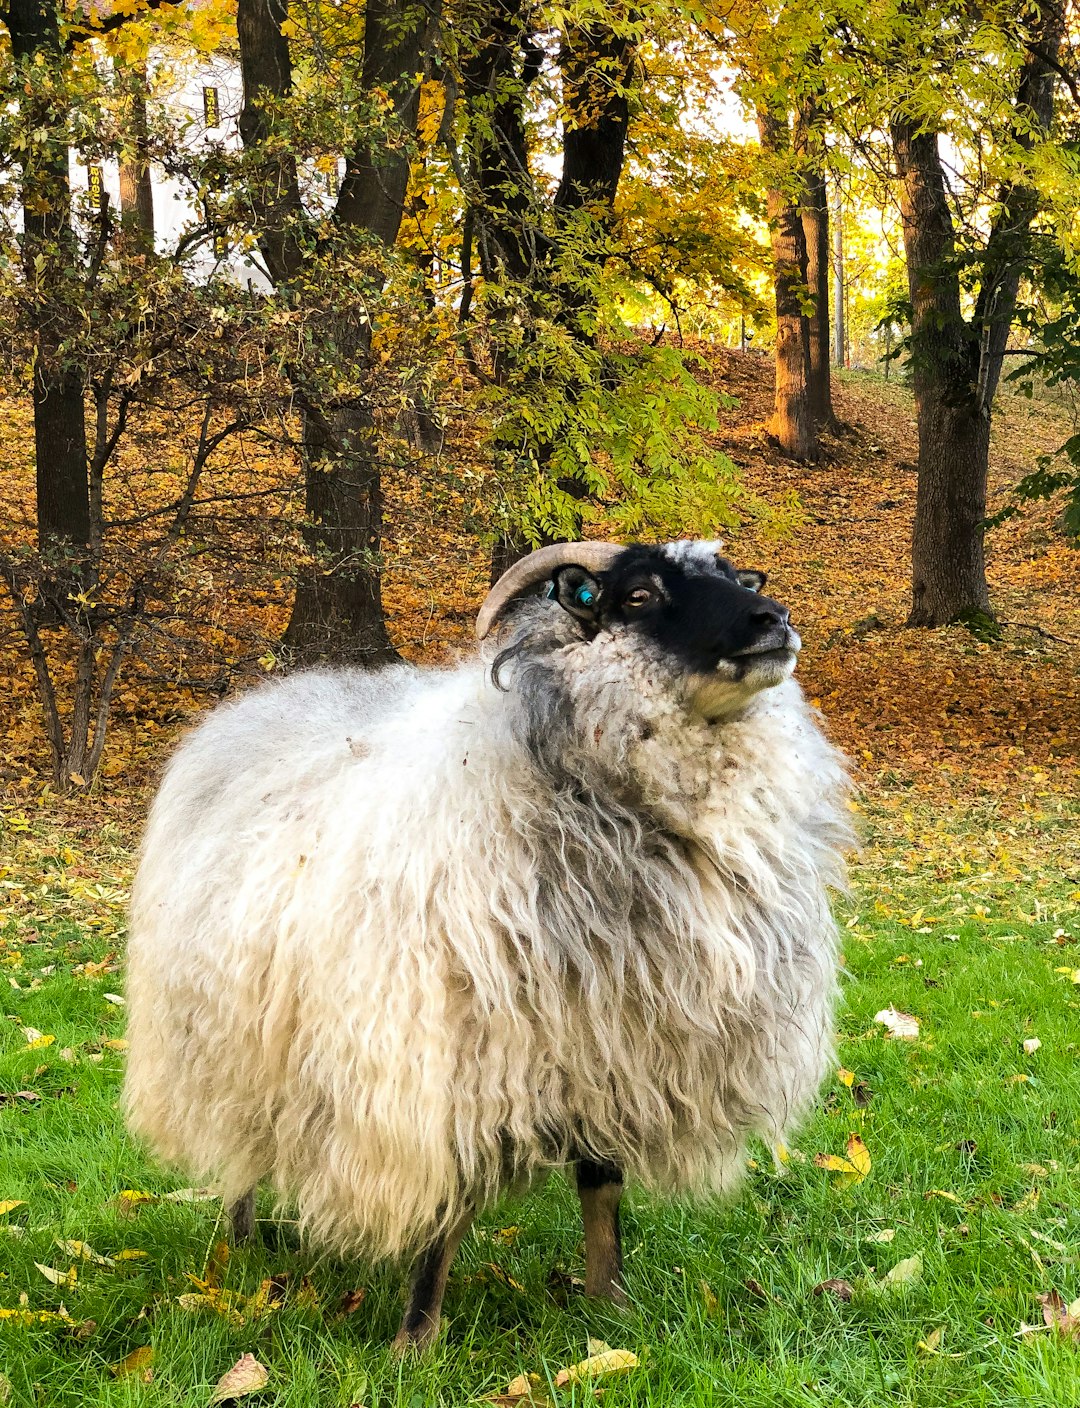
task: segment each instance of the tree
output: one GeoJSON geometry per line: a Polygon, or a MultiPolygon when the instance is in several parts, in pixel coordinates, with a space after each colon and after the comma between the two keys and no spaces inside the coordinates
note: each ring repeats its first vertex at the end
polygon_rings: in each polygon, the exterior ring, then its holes
{"type": "Polygon", "coordinates": [[[805,307],[808,295],[808,262],[804,218],[808,195],[787,159],[792,149],[788,114],[768,105],[758,105],[757,121],[762,149],[771,169],[767,190],[767,212],[773,256],[773,276],[776,310],[775,377],[774,412],[766,427],[786,455],[804,462],[815,462],[819,456],[815,410],[811,395],[811,355],[809,318],[805,307]],[[800,188],[796,194],[785,186],[797,181],[800,188]]]}
{"type": "MultiPolygon", "coordinates": [[[[415,128],[419,99],[417,76],[429,26],[429,11],[413,0],[369,0],[363,15],[362,57],[357,64],[355,42],[349,41],[339,73],[346,155],[344,177],[328,218],[305,207],[290,108],[294,88],[291,22],[284,0],[238,0],[237,29],[245,94],[239,129],[251,161],[248,190],[258,244],[278,297],[287,305],[299,298],[320,304],[325,312],[323,376],[294,365],[294,387],[302,421],[309,561],[301,568],[285,642],[299,661],[334,657],[373,665],[397,657],[387,633],[381,595],[382,494],[378,434],[364,379],[372,348],[372,319],[356,306],[340,307],[342,282],[366,281],[369,295],[377,298],[388,276],[384,258],[398,239],[409,176],[408,141],[415,128]],[[375,116],[380,101],[389,107],[390,123],[375,116]]],[[[333,136],[323,138],[332,153],[333,136]]]]}
{"type": "Polygon", "coordinates": [[[1040,201],[1029,164],[1033,152],[1049,131],[1053,115],[1056,54],[1063,34],[1064,12],[1057,0],[1039,6],[1025,7],[1014,41],[1022,45],[1009,112],[1001,136],[1009,161],[996,194],[994,213],[984,240],[976,242],[968,231],[962,245],[946,186],[939,142],[940,128],[914,101],[897,108],[891,119],[891,132],[899,177],[912,318],[911,355],[919,430],[919,475],[912,545],[912,626],[933,626],[991,615],[983,547],[992,405],[1016,308],[1017,291],[1040,201]],[[970,283],[974,297],[971,317],[964,317],[962,274],[970,283]]]}

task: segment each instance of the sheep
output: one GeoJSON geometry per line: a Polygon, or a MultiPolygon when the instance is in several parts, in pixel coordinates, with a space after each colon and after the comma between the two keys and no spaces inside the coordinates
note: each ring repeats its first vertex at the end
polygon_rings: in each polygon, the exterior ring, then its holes
{"type": "Polygon", "coordinates": [[[582,543],[540,549],[497,582],[477,618],[482,654],[448,669],[316,670],[264,685],[210,712],[173,755],[149,816],[133,897],[128,964],[129,1062],[124,1099],[129,1125],[162,1158],[219,1187],[241,1236],[251,1229],[254,1189],[264,1179],[295,1204],[308,1235],[338,1252],[416,1261],[397,1346],[424,1348],[437,1336],[449,1264],[478,1209],[556,1166],[573,1165],[585,1226],[587,1295],[622,1299],[619,1214],[624,1178],[661,1193],[725,1194],[737,1185],[751,1135],[778,1142],[811,1104],[831,1055],[837,938],[827,890],[840,884],[850,836],[846,770],[791,677],[800,643],[784,608],[761,592],[763,574],[737,571],[713,541],[652,546],[582,543]]]}

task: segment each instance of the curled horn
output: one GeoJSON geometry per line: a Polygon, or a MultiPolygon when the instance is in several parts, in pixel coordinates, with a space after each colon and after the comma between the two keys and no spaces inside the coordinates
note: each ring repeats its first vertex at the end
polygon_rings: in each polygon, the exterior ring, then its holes
{"type": "Polygon", "coordinates": [[[526,595],[531,587],[551,577],[556,568],[565,565],[578,565],[593,573],[604,570],[623,550],[621,545],[602,542],[589,541],[553,545],[536,550],[509,568],[491,588],[477,616],[476,633],[478,639],[484,640],[509,602],[526,595]]]}

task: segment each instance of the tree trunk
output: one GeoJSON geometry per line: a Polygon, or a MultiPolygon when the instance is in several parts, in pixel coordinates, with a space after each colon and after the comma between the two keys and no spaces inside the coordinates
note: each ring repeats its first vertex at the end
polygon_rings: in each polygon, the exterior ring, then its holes
{"type": "MultiPolygon", "coordinates": [[[[35,443],[38,544],[56,574],[60,591],[80,575],[90,541],[90,509],[83,373],[63,353],[71,315],[62,289],[79,257],[69,219],[71,198],[67,146],[63,139],[67,119],[58,96],[49,97],[39,78],[27,80],[24,121],[27,142],[22,159],[23,261],[36,338],[32,393],[35,443]]],[[[8,20],[14,61],[59,66],[63,54],[56,7],[50,0],[12,0],[8,20]]]]}
{"type": "Polygon", "coordinates": [[[943,404],[940,398],[923,396],[918,403],[918,422],[920,449],[916,507],[912,544],[912,606],[908,621],[909,626],[936,626],[959,620],[993,619],[986,584],[983,546],[990,419],[976,412],[972,403],[955,407],[943,404]]]}
{"type": "Polygon", "coordinates": [[[843,229],[843,208],[839,190],[837,189],[833,216],[833,364],[840,369],[846,368],[845,287],[843,229]]]}
{"type": "Polygon", "coordinates": [[[810,399],[809,321],[802,308],[807,288],[807,250],[799,206],[781,186],[778,165],[790,147],[787,119],[761,107],[756,116],[763,151],[770,160],[774,171],[767,194],[767,209],[773,257],[776,314],[775,385],[774,413],[766,428],[787,456],[810,464],[818,459],[819,451],[810,399]]]}
{"type": "Polygon", "coordinates": [[[383,504],[375,434],[367,409],[360,405],[335,410],[329,417],[306,413],[303,426],[306,525],[303,533],[312,560],[300,572],[294,606],[283,640],[297,663],[306,664],[328,658],[370,666],[397,658],[387,633],[381,594],[381,547],[383,504]]]}
{"type": "Polygon", "coordinates": [[[830,284],[829,214],[825,175],[819,165],[809,170],[806,177],[806,193],[801,212],[807,255],[807,284],[814,306],[809,318],[809,396],[811,411],[817,429],[833,429],[836,422],[831,396],[830,355],[830,320],[829,316],[830,284]]]}
{"type": "Polygon", "coordinates": [[[990,412],[977,397],[978,340],[961,315],[959,280],[954,255],[954,229],[948,205],[936,133],[924,131],[910,118],[893,121],[892,134],[901,180],[901,206],[910,295],[913,311],[911,354],[919,440],[917,505],[912,544],[912,604],[909,626],[939,626],[952,621],[990,615],[983,550],[990,412]]]}
{"type": "MultiPolygon", "coordinates": [[[[396,657],[387,633],[381,593],[382,498],[377,435],[370,406],[352,401],[343,404],[305,384],[303,372],[297,372],[297,391],[302,410],[305,498],[308,520],[304,534],[311,558],[298,572],[294,604],[284,640],[300,661],[334,658],[377,664],[396,657]]],[[[306,223],[295,160],[275,138],[272,117],[260,101],[287,98],[292,86],[291,53],[282,26],[288,16],[285,0],[239,0],[237,21],[245,99],[239,127],[246,147],[261,156],[256,195],[260,245],[280,295],[289,298],[314,246],[314,231],[301,238],[306,223]]],[[[429,21],[427,10],[403,0],[369,0],[365,15],[365,44],[360,86],[366,94],[383,93],[393,104],[403,130],[415,130],[420,98],[416,78],[429,21]]],[[[334,225],[341,236],[370,234],[388,248],[398,239],[410,170],[406,152],[361,139],[346,159],[346,171],[334,213],[334,225]]],[[[366,329],[342,329],[340,345],[353,366],[363,366],[371,349],[366,329]]]]}
{"type": "Polygon", "coordinates": [[[147,62],[143,59],[126,68],[119,60],[113,61],[117,74],[124,79],[127,90],[128,145],[121,159],[119,169],[121,215],[125,236],[145,250],[152,252],[154,247],[154,211],[149,152],[147,101],[148,77],[147,62]]]}
{"type": "MultiPolygon", "coordinates": [[[[983,545],[992,403],[1014,314],[1018,284],[1039,199],[1031,185],[1019,178],[1003,188],[982,260],[980,287],[971,324],[963,319],[954,234],[936,133],[925,131],[909,116],[897,116],[892,123],[892,136],[901,182],[901,207],[910,296],[913,312],[911,351],[919,436],[919,476],[912,548],[912,604],[909,625],[933,626],[980,617],[992,619],[985,573],[983,545]]],[[[1047,132],[1053,116],[1053,68],[1065,21],[1060,5],[1042,6],[1039,33],[1021,71],[1014,107],[1014,137],[1020,149],[1031,150],[1037,134],[1047,132]]]]}

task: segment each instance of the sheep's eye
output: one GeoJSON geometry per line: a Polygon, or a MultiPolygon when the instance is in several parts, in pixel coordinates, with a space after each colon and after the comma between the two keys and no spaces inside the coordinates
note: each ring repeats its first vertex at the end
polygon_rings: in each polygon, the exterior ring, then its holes
{"type": "Polygon", "coordinates": [[[653,593],[647,588],[641,587],[630,592],[624,600],[624,605],[633,608],[639,608],[649,603],[653,597],[653,593]]]}

